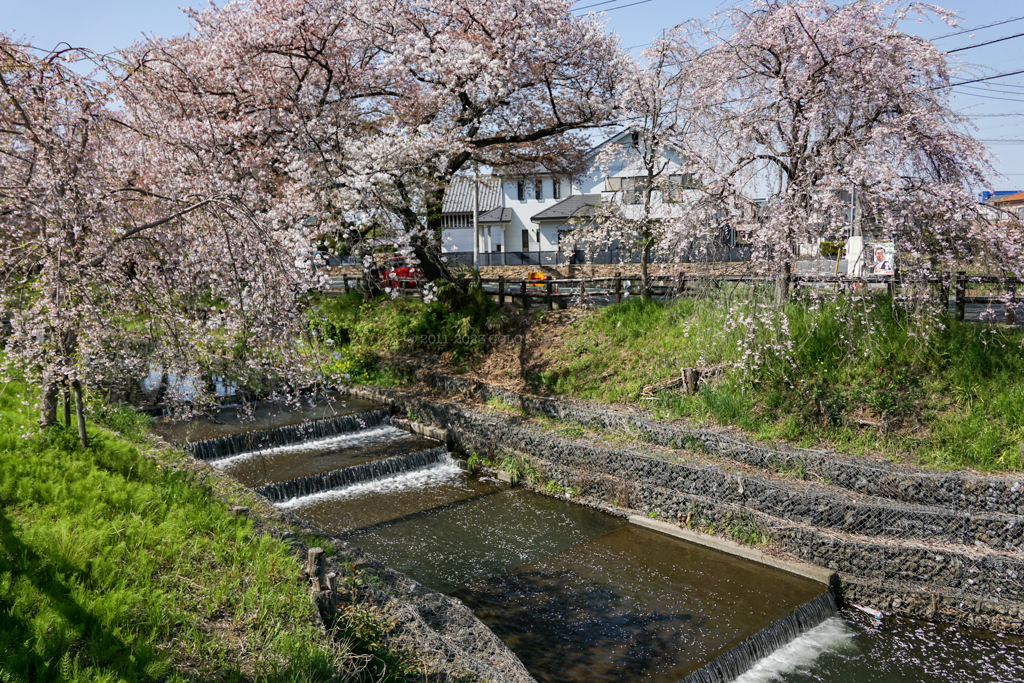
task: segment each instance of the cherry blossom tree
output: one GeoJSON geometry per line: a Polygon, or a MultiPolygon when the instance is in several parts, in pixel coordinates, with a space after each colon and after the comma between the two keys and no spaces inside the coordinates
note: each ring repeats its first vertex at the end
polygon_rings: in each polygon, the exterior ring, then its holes
{"type": "Polygon", "coordinates": [[[619,79],[626,59],[596,17],[576,17],[565,0],[411,0],[258,0],[245,6],[234,4],[191,14],[197,30],[194,37],[152,42],[135,48],[137,63],[163,62],[169,91],[201,87],[206,105],[248,132],[251,142],[273,150],[279,166],[292,179],[301,182],[317,206],[315,216],[322,231],[345,235],[358,247],[371,235],[397,238],[406,253],[415,254],[430,279],[446,271],[440,257],[442,200],[451,177],[473,163],[496,168],[527,169],[543,163],[549,170],[566,173],[578,170],[586,142],[578,131],[607,124],[618,108],[619,79]]]}
{"type": "Polygon", "coordinates": [[[85,444],[81,386],[125,382],[145,375],[155,363],[177,381],[170,388],[167,402],[190,400],[198,404],[211,398],[204,386],[186,378],[203,378],[215,372],[247,380],[281,373],[293,379],[307,364],[296,362],[300,300],[312,282],[309,246],[300,219],[309,212],[278,179],[261,175],[249,155],[237,153],[228,125],[201,109],[184,113],[181,98],[175,106],[149,97],[147,75],[94,60],[101,70],[98,78],[80,76],[70,65],[94,57],[80,49],[42,53],[4,38],[0,42],[0,197],[0,248],[4,263],[0,276],[0,307],[10,319],[11,331],[4,346],[7,375],[21,374],[42,384],[41,424],[54,423],[57,386],[70,385],[77,396],[79,432],[85,444]]]}
{"type": "Polygon", "coordinates": [[[672,59],[671,44],[659,39],[641,53],[641,61],[631,65],[624,75],[622,84],[623,102],[620,118],[628,134],[620,144],[605,144],[597,155],[596,166],[601,175],[617,178],[610,194],[596,209],[594,216],[578,221],[578,236],[590,245],[619,244],[623,258],[631,261],[639,253],[641,289],[644,298],[650,299],[650,281],[649,267],[654,249],[666,246],[664,226],[677,216],[677,203],[690,187],[690,177],[682,171],[688,164],[672,141],[685,133],[687,111],[678,107],[680,99],[676,91],[680,84],[679,69],[672,59]]]}
{"type": "Polygon", "coordinates": [[[683,149],[701,186],[672,226],[673,238],[678,245],[702,226],[723,222],[748,225],[757,260],[772,264],[781,277],[780,294],[801,243],[846,239],[850,231],[850,191],[855,192],[859,224],[880,240],[894,240],[906,271],[922,272],[971,259],[1018,269],[1023,261],[1019,245],[979,215],[975,193],[991,171],[984,146],[969,134],[970,123],[950,106],[950,88],[958,67],[930,41],[905,33],[902,27],[915,17],[952,21],[953,14],[930,6],[888,0],[835,4],[826,0],[756,0],[747,7],[730,9],[722,20],[680,27],[667,37],[674,45],[674,64],[680,71],[679,106],[688,110],[689,127],[673,135],[671,141],[683,149]],[[754,206],[749,198],[760,195],[767,198],[764,206],[754,206]]]}

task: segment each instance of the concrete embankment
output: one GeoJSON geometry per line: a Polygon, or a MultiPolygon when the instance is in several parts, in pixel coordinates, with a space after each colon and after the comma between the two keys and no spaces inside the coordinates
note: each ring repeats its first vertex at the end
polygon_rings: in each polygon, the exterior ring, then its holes
{"type": "Polygon", "coordinates": [[[449,439],[462,451],[496,454],[511,452],[528,456],[545,477],[576,489],[586,499],[616,506],[698,534],[699,530],[755,529],[772,540],[760,554],[813,565],[840,577],[843,598],[895,613],[1018,633],[1024,632],[1024,554],[1022,548],[1024,518],[1016,514],[1021,482],[1010,478],[940,474],[884,467],[837,456],[833,465],[827,453],[772,448],[714,432],[656,423],[641,415],[626,415],[464,383],[456,378],[435,380],[434,385],[478,400],[496,396],[523,411],[607,432],[626,431],[644,440],[642,446],[607,446],[599,438],[567,438],[543,429],[520,416],[497,415],[485,408],[439,396],[424,398],[396,390],[359,390],[360,396],[391,405],[399,414],[415,413],[424,422],[447,430],[449,439]],[[795,458],[817,475],[818,484],[780,477],[780,463],[793,463],[795,458]],[[837,474],[835,480],[820,472],[837,474]]]}

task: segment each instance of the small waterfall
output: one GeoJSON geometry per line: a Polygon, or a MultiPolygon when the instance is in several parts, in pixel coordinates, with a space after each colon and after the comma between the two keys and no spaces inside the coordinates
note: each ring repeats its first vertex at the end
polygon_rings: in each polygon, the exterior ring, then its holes
{"type": "Polygon", "coordinates": [[[760,660],[836,614],[838,610],[831,591],[826,592],[800,607],[789,615],[759,632],[739,645],[721,655],[683,679],[679,683],[730,683],[756,664],[760,660]]]}
{"type": "Polygon", "coordinates": [[[436,464],[449,457],[447,449],[442,446],[431,449],[405,454],[284,482],[268,484],[256,487],[254,491],[277,503],[359,483],[379,479],[436,464]]]}
{"type": "Polygon", "coordinates": [[[370,412],[311,421],[288,426],[184,444],[183,448],[189,451],[196,457],[203,460],[212,460],[249,452],[267,449],[307,440],[320,439],[389,423],[389,414],[387,410],[379,410],[370,412]]]}
{"type": "Polygon", "coordinates": [[[298,454],[317,451],[361,448],[384,441],[395,443],[401,440],[414,438],[411,433],[386,424],[344,434],[308,441],[301,441],[281,446],[224,457],[211,461],[211,465],[218,469],[227,469],[238,463],[256,458],[298,454]]]}

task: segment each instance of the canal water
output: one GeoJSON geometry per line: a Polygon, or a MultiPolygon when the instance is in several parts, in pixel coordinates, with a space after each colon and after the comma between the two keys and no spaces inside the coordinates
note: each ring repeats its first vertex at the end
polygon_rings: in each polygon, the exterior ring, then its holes
{"type": "MultiPolygon", "coordinates": [[[[370,419],[372,426],[330,436],[279,444],[254,452],[211,458],[210,462],[250,486],[288,491],[295,480],[315,484],[310,495],[273,500],[321,529],[336,534],[425,585],[460,599],[514,651],[538,682],[647,681],[658,683],[735,680],[745,683],[831,681],[867,682],[926,681],[1024,681],[1024,639],[885,616],[881,622],[854,609],[836,613],[821,584],[629,524],[619,517],[466,472],[457,460],[429,449],[439,444],[370,419]],[[821,624],[799,634],[783,628],[761,657],[730,664],[729,659],[788,620],[821,624]],[[315,488],[316,481],[337,481],[337,471],[352,467],[361,474],[345,486],[315,488]],[[732,664],[748,670],[738,677],[721,674],[732,664]],[[405,461],[426,464],[395,472],[405,461]]],[[[265,416],[257,429],[272,429],[327,415],[265,416]]],[[[379,406],[346,400],[345,414],[371,416],[379,406]]],[[[190,433],[221,439],[242,433],[206,428],[190,433]]]]}

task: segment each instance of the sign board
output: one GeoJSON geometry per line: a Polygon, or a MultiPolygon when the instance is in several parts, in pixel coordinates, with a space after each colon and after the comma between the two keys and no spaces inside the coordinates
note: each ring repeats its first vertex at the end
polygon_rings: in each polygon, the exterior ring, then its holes
{"type": "Polygon", "coordinates": [[[865,244],[865,251],[867,270],[867,275],[885,276],[894,275],[895,271],[895,249],[894,242],[870,242],[865,244]]]}

